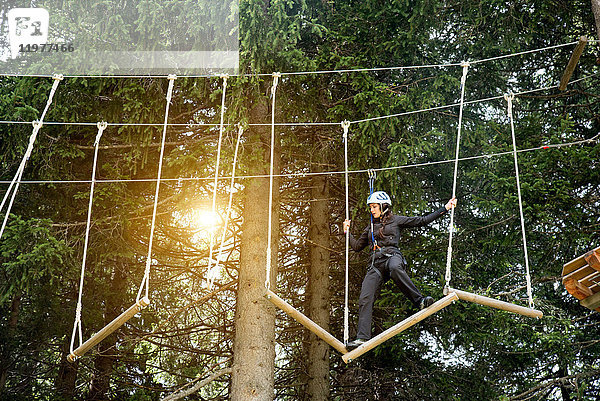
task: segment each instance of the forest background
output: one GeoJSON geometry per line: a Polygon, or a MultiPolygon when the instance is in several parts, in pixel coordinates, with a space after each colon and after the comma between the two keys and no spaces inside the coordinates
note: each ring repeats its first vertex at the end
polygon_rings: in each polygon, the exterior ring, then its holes
{"type": "MultiPolygon", "coordinates": [[[[503,93],[516,92],[514,112],[517,147],[519,165],[534,301],[545,317],[536,320],[461,302],[449,307],[346,366],[339,355],[264,299],[269,183],[263,175],[269,172],[272,72],[336,70],[455,63],[485,59],[574,42],[582,35],[598,39],[598,0],[504,1],[408,0],[324,1],[244,0],[239,2],[241,74],[228,79],[217,210],[224,220],[238,123],[244,126],[221,274],[212,290],[205,287],[209,250],[209,227],[199,219],[211,206],[223,86],[222,78],[176,78],[168,122],[167,136],[153,249],[150,288],[151,305],[75,364],[67,362],[78,293],[97,121],[154,125],[108,125],[100,143],[82,309],[85,339],[132,304],[144,274],[168,82],[166,78],[66,78],[59,85],[45,121],[64,123],[43,125],[24,174],[21,185],[0,248],[0,400],[151,400],[168,399],[230,400],[390,400],[596,400],[600,398],[600,318],[582,306],[561,287],[561,265],[599,244],[600,233],[600,107],[597,42],[588,44],[566,91],[558,91],[558,84],[575,44],[470,65],[465,87],[465,101],[500,97],[465,105],[462,130],[459,165],[452,266],[453,286],[526,305],[524,263],[510,127],[503,93]]],[[[368,119],[457,103],[460,96],[461,65],[442,67],[281,76],[276,93],[275,121],[288,123],[325,122],[329,125],[276,125],[275,157],[276,187],[272,211],[273,257],[271,284],[278,294],[341,340],[343,333],[344,277],[344,237],[340,227],[345,214],[344,174],[344,159],[341,121],[368,119]]],[[[440,207],[452,194],[453,163],[440,162],[454,158],[459,108],[454,107],[350,124],[349,139],[350,171],[349,201],[354,233],[367,225],[367,169],[391,167],[378,173],[376,188],[392,194],[396,214],[423,215],[440,207]]],[[[47,101],[52,78],[0,77],[0,186],[3,196],[27,148],[32,121],[38,119],[47,101]]],[[[409,262],[409,273],[423,291],[437,298],[442,296],[449,218],[425,228],[403,233],[400,246],[409,262]]],[[[390,282],[383,289],[375,311],[374,328],[377,333],[416,311],[390,282]]],[[[118,35],[131,35],[145,23],[159,23],[176,1],[149,1],[118,35]]],[[[350,258],[350,329],[356,321],[358,295],[368,256],[365,252],[350,258]]],[[[128,1],[95,1],[94,10],[105,15],[128,1]]],[[[115,40],[114,21],[107,17],[103,40],[115,40]]]]}

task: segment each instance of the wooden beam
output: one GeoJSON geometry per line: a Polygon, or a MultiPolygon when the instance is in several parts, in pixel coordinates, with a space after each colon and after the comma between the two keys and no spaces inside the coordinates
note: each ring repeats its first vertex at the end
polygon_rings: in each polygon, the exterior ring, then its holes
{"type": "Polygon", "coordinates": [[[563,277],[582,267],[586,265],[586,263],[584,257],[586,255],[582,255],[578,257],[563,265],[562,275],[563,277]]]}
{"type": "Polygon", "coordinates": [[[67,358],[69,362],[73,362],[76,360],[124,324],[141,310],[150,304],[150,300],[146,297],[143,297],[137,302],[112,321],[71,353],[67,358]]]}
{"type": "Polygon", "coordinates": [[[582,53],[584,48],[588,41],[585,36],[581,36],[578,43],[575,48],[568,63],[559,85],[559,90],[563,91],[566,90],[567,85],[574,71],[582,53]]]}
{"type": "Polygon", "coordinates": [[[581,305],[592,310],[597,310],[597,308],[600,308],[600,292],[598,292],[580,301],[581,305]]]}
{"type": "Polygon", "coordinates": [[[585,260],[583,260],[584,265],[575,270],[568,274],[564,275],[562,279],[563,283],[567,281],[568,280],[574,280],[578,281],[584,278],[596,273],[596,271],[586,264],[585,265],[585,260]]]}
{"type": "Polygon", "coordinates": [[[591,251],[586,254],[585,254],[584,258],[588,265],[598,271],[600,271],[600,250],[598,249],[594,249],[596,250],[591,251]]]}
{"type": "Polygon", "coordinates": [[[344,362],[348,363],[375,347],[417,323],[436,312],[444,308],[456,300],[458,300],[458,296],[452,292],[439,300],[427,308],[422,310],[383,332],[351,351],[342,356],[344,362]]]}
{"type": "Polygon", "coordinates": [[[265,295],[266,298],[283,311],[299,323],[312,332],[328,344],[343,354],[348,352],[343,343],[338,340],[329,333],[293,307],[270,290],[267,289],[265,295]]]}
{"type": "Polygon", "coordinates": [[[583,300],[594,293],[587,287],[583,285],[574,279],[567,279],[564,283],[565,287],[570,294],[579,300],[583,300]]]}
{"type": "Polygon", "coordinates": [[[542,318],[543,314],[541,311],[524,307],[510,303],[487,297],[463,291],[451,288],[443,291],[455,292],[461,300],[472,302],[498,309],[504,310],[530,317],[542,318]]]}

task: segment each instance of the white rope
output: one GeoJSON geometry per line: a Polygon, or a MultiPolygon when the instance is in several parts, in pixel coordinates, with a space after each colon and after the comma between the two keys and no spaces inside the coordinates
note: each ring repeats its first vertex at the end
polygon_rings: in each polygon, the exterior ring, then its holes
{"type": "Polygon", "coordinates": [[[229,199],[225,219],[224,226],[222,232],[219,250],[215,264],[212,269],[208,273],[208,289],[212,288],[214,281],[218,276],[219,270],[219,265],[224,247],[225,239],[232,208],[233,195],[235,188],[235,173],[240,142],[243,132],[243,128],[240,124],[238,131],[238,135],[234,153],[232,168],[232,172],[229,190],[229,199]]]}
{"type": "MultiPolygon", "coordinates": [[[[211,214],[211,218],[216,218],[216,200],[218,188],[218,183],[219,171],[221,152],[222,140],[224,129],[224,125],[225,103],[227,83],[228,75],[222,75],[223,83],[220,119],[220,123],[219,136],[217,150],[217,155],[214,179],[211,214]]],[[[215,232],[214,228],[209,230],[210,239],[209,254],[207,273],[209,276],[207,282],[208,289],[212,284],[213,279],[210,278],[212,270],[213,249],[215,232]]]]}
{"type": "MultiPolygon", "coordinates": [[[[421,109],[405,112],[350,121],[351,124],[355,124],[380,120],[445,109],[460,106],[459,102],[450,104],[421,109]]],[[[329,126],[339,126],[341,122],[283,122],[274,124],[275,126],[290,127],[329,126]]],[[[135,123],[109,122],[107,126],[129,127],[127,126],[138,127],[162,127],[164,123],[135,123]]],[[[215,127],[221,125],[216,123],[168,123],[167,127],[184,127],[188,128],[199,127],[215,127]]],[[[44,122],[44,125],[88,126],[95,126],[97,122],[44,122]]],[[[514,92],[515,96],[519,96],[547,90],[557,90],[557,84],[518,92],[514,92]]],[[[472,100],[464,102],[464,105],[468,105],[487,102],[495,100],[503,99],[503,95],[472,100]]],[[[34,122],[26,121],[0,120],[0,124],[31,124],[34,122]]],[[[595,73],[569,82],[571,84],[593,78],[600,75],[600,73],[595,73]]],[[[272,123],[248,123],[247,126],[272,126],[272,123]]],[[[223,124],[229,126],[233,124],[223,124]]],[[[109,144],[106,148],[110,148],[109,144]]]]}
{"type": "Polygon", "coordinates": [[[271,134],[270,164],[269,183],[269,194],[268,217],[268,233],[267,244],[266,267],[266,272],[265,287],[270,290],[271,260],[272,224],[273,185],[274,173],[274,158],[275,136],[275,111],[276,91],[279,79],[281,75],[280,73],[273,73],[273,82],[271,90],[272,98],[271,134]]]}
{"type": "MultiPolygon", "coordinates": [[[[461,63],[441,63],[437,64],[420,65],[402,66],[380,67],[353,69],[322,70],[312,71],[284,72],[277,74],[284,75],[309,75],[339,73],[348,73],[378,71],[385,71],[409,69],[436,68],[443,68],[463,65],[461,63]]],[[[504,55],[472,61],[471,64],[481,63],[528,54],[540,52],[573,45],[579,43],[577,41],[545,47],[504,55]]],[[[100,78],[104,77],[113,78],[164,78],[164,75],[65,75],[65,77],[72,78],[100,78]]],[[[11,74],[5,73],[0,76],[21,77],[49,77],[48,75],[40,74],[11,74]]],[[[232,74],[229,76],[238,77],[272,76],[274,74],[268,73],[247,74],[232,74]]],[[[200,74],[196,75],[180,75],[180,77],[191,78],[214,78],[215,74],[200,74]]],[[[587,43],[598,43],[599,40],[590,40],[587,43]]]]}
{"type": "MultiPolygon", "coordinates": [[[[420,167],[424,167],[449,163],[455,163],[455,158],[426,162],[401,165],[372,169],[363,169],[349,170],[348,174],[358,174],[367,173],[370,171],[389,171],[401,169],[420,167]]],[[[522,149],[518,149],[516,153],[523,153],[541,150],[556,149],[578,145],[589,144],[599,141],[600,133],[592,138],[569,142],[554,144],[544,145],[532,148],[522,149]]],[[[336,175],[345,174],[345,170],[332,171],[274,174],[274,178],[285,178],[306,177],[318,175],[336,175]]],[[[20,180],[21,184],[89,184],[92,180],[20,180]]],[[[459,162],[510,155],[514,152],[510,151],[499,152],[459,158],[459,162]]],[[[139,179],[112,179],[96,180],[97,183],[147,182],[156,182],[157,178],[141,178],[139,179]]],[[[204,181],[213,180],[213,177],[178,177],[176,178],[162,178],[161,181],[176,182],[180,183],[184,181],[204,181]]],[[[241,175],[234,177],[237,179],[245,179],[268,178],[268,174],[262,175],[241,175]]],[[[232,176],[221,176],[220,179],[230,180],[232,176]]],[[[0,181],[0,184],[9,184],[11,181],[0,181]]]]}
{"type": "Polygon", "coordinates": [[[9,202],[0,231],[0,238],[2,237],[16,196],[22,177],[26,164],[31,155],[37,135],[43,124],[43,121],[48,110],[52,102],[55,93],[59,84],[63,79],[63,75],[55,75],[51,78],[54,80],[47,102],[39,120],[32,122],[33,128],[32,134],[30,136],[28,146],[15,175],[10,184],[9,188],[6,192],[0,205],[0,211],[2,210],[12,189],[12,195],[9,202]]]}
{"type": "MultiPolygon", "coordinates": [[[[470,63],[463,63],[463,74],[461,80],[461,92],[459,113],[457,138],[456,145],[456,151],[454,167],[453,185],[452,194],[452,199],[456,197],[456,191],[458,170],[459,154],[463,112],[465,87],[469,64],[470,63]]],[[[447,256],[445,279],[445,287],[449,287],[451,278],[452,241],[454,229],[454,208],[451,208],[451,214],[449,228],[449,242],[447,256]]]]}
{"type": "Polygon", "coordinates": [[[87,254],[89,239],[89,234],[91,222],[91,216],[94,192],[98,153],[100,140],[107,126],[106,122],[97,122],[98,131],[94,143],[95,147],[92,170],[92,181],[90,189],[86,227],[82,260],[82,264],[79,288],[78,300],[76,308],[76,313],[72,335],[70,345],[70,353],[74,355],[74,344],[77,334],[79,338],[79,346],[82,346],[83,341],[81,321],[82,301],[87,254]]]}
{"type": "MultiPolygon", "coordinates": [[[[349,240],[350,230],[348,228],[345,234],[345,286],[344,309],[344,330],[343,334],[344,338],[344,344],[347,344],[349,339],[349,303],[348,299],[349,287],[349,240]]],[[[346,120],[341,123],[343,129],[344,149],[345,177],[345,219],[349,221],[349,190],[348,167],[348,133],[350,122],[346,120]]]]}
{"type": "Polygon", "coordinates": [[[174,83],[174,80],[178,77],[175,75],[169,75],[168,77],[169,83],[166,98],[166,103],[164,121],[161,145],[161,149],[159,159],[155,193],[152,216],[150,233],[149,238],[148,251],[146,260],[144,276],[140,285],[136,299],[136,303],[139,302],[142,296],[142,292],[145,288],[145,297],[148,298],[149,292],[149,284],[150,270],[152,258],[152,250],[157,210],[158,201],[161,178],[162,168],[166,138],[167,124],[174,83]]]}
{"type": "Polygon", "coordinates": [[[510,93],[503,96],[507,102],[507,111],[509,116],[510,122],[513,150],[517,189],[519,205],[520,219],[522,235],[525,263],[526,279],[528,300],[530,308],[534,308],[532,293],[530,271],[525,227],[520,184],[520,178],[517,156],[516,140],[515,135],[513,113],[513,104],[514,94],[510,93]]]}

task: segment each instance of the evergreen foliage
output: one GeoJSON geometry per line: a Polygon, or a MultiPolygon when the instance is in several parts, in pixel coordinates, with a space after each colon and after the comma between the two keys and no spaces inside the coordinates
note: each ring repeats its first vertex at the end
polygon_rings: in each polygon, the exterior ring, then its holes
{"type": "MultiPolygon", "coordinates": [[[[194,380],[231,365],[245,179],[238,179],[219,286],[210,290],[203,287],[209,250],[207,228],[196,221],[200,210],[210,208],[218,131],[219,120],[222,78],[177,78],[168,122],[182,125],[168,127],[163,176],[160,192],[150,285],[152,305],[73,366],[66,362],[77,298],[96,125],[43,125],[24,175],[24,180],[78,180],[82,183],[21,184],[0,248],[0,400],[158,400],[194,380]]],[[[597,245],[600,239],[600,145],[596,142],[523,152],[518,157],[534,297],[545,318],[534,320],[459,301],[346,366],[335,351],[330,354],[330,398],[336,400],[522,400],[526,399],[591,400],[600,398],[599,315],[582,307],[561,287],[561,265],[597,245]]],[[[455,63],[493,57],[564,43],[595,32],[588,1],[386,1],[244,0],[240,2],[240,55],[242,74],[455,63]]],[[[61,82],[45,121],[149,123],[154,126],[108,126],[101,142],[95,191],[83,303],[84,340],[133,303],[144,272],[155,182],[159,155],[167,79],[70,78],[61,82]]],[[[460,161],[452,286],[526,305],[524,266],[513,158],[508,154],[460,161]]],[[[459,108],[455,107],[350,125],[350,170],[382,168],[375,186],[393,195],[395,213],[420,216],[440,207],[452,195],[452,162],[397,169],[392,167],[453,159],[459,108]]],[[[469,66],[466,84],[466,101],[548,86],[548,90],[516,97],[514,108],[517,147],[526,149],[596,138],[600,130],[598,76],[570,84],[566,93],[555,89],[573,48],[563,47],[469,66]]],[[[334,122],[374,118],[458,102],[461,66],[282,76],[277,91],[276,122],[334,122]]],[[[302,311],[310,294],[306,292],[310,247],[309,236],[312,180],[304,175],[281,178],[278,294],[302,311]]],[[[278,126],[282,173],[344,170],[341,126],[278,126]]],[[[422,229],[405,231],[400,244],[415,282],[427,295],[442,297],[448,219],[422,229]]],[[[465,105],[460,157],[511,152],[512,144],[504,99],[465,105]]],[[[306,332],[281,312],[277,317],[276,399],[306,399],[306,332]]],[[[330,333],[341,340],[343,330],[344,240],[340,227],[344,214],[343,175],[331,174],[329,180],[331,315],[330,333]]],[[[0,120],[28,122],[40,117],[52,83],[48,78],[0,77],[0,120]]],[[[270,123],[254,120],[256,105],[269,105],[270,76],[230,77],[226,97],[226,123],[270,123]]],[[[11,180],[24,153],[31,130],[30,124],[0,124],[0,180],[11,180]]],[[[374,329],[379,332],[416,311],[390,281],[384,288],[375,310],[374,329]]],[[[261,135],[249,129],[243,139],[237,175],[263,174],[268,161],[261,135]]],[[[350,174],[350,200],[354,234],[369,223],[364,201],[368,190],[366,174],[350,174]]],[[[138,8],[140,18],[128,22],[123,33],[107,28],[105,35],[130,35],[149,21],[160,23],[160,12],[177,4],[151,0],[138,8]]],[[[352,258],[350,274],[351,326],[356,322],[358,293],[368,259],[365,252],[352,258]]],[[[227,399],[229,382],[225,375],[185,399],[227,399]]],[[[237,129],[227,128],[220,167],[223,177],[230,174],[237,129]]],[[[588,47],[572,80],[598,73],[595,58],[588,47]]],[[[221,179],[218,188],[220,211],[224,214],[229,180],[221,179]]],[[[191,18],[189,29],[201,29],[202,21],[191,18]]],[[[115,5],[105,0],[94,5],[103,10],[115,5]]],[[[105,23],[124,28],[120,22],[109,18],[105,23]]]]}

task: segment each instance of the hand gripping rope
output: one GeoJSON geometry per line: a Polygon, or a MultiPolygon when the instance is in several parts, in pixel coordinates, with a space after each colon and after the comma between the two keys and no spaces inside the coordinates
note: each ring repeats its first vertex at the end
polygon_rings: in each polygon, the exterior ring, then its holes
{"type": "Polygon", "coordinates": [[[74,356],[74,345],[76,336],[79,336],[79,347],[83,344],[83,339],[81,323],[82,297],[86,264],[88,244],[89,244],[89,234],[91,222],[91,216],[95,184],[96,182],[95,178],[96,174],[99,142],[107,126],[107,122],[97,122],[98,131],[94,143],[94,154],[92,170],[92,181],[90,189],[86,227],[82,260],[82,264],[78,298],[76,309],[76,313],[72,335],[70,345],[70,354],[74,356]]]}
{"type": "Polygon", "coordinates": [[[238,134],[234,154],[231,177],[229,192],[229,199],[225,219],[224,226],[222,232],[219,250],[215,264],[212,269],[208,273],[208,288],[212,288],[214,281],[218,276],[219,270],[219,265],[223,251],[228,224],[232,209],[232,202],[235,185],[235,173],[237,162],[237,158],[242,135],[244,130],[240,124],[238,130],[238,134]]]}
{"type": "MultiPolygon", "coordinates": [[[[349,339],[349,309],[348,305],[349,279],[349,239],[350,231],[348,227],[345,234],[345,286],[344,309],[344,330],[343,335],[344,344],[347,344],[349,339]]],[[[349,191],[348,168],[348,133],[350,122],[345,119],[341,124],[343,129],[344,149],[345,175],[345,219],[349,221],[349,191]]]]}
{"type": "Polygon", "coordinates": [[[528,300],[530,309],[534,307],[532,293],[530,272],[525,228],[520,183],[520,177],[517,157],[517,153],[512,105],[513,105],[514,93],[504,94],[504,98],[507,102],[507,111],[510,121],[511,132],[513,148],[514,163],[515,167],[517,191],[518,195],[521,228],[522,234],[524,254],[525,261],[526,279],[528,300]]]}
{"type": "Polygon", "coordinates": [[[26,164],[31,155],[37,135],[43,124],[43,121],[48,110],[52,102],[55,93],[59,84],[63,79],[63,75],[54,75],[53,77],[54,81],[45,107],[41,115],[39,120],[32,123],[33,127],[32,133],[30,136],[28,146],[15,175],[9,186],[8,190],[6,192],[0,205],[0,211],[2,210],[12,189],[12,195],[8,205],[0,231],[0,238],[1,238],[5,229],[22,177],[26,164]]]}
{"type": "MultiPolygon", "coordinates": [[[[463,73],[461,80],[461,92],[459,112],[458,129],[456,145],[456,150],[454,166],[453,186],[452,193],[452,198],[456,197],[456,192],[458,168],[459,155],[463,113],[465,86],[469,64],[468,62],[462,63],[463,73]]],[[[454,208],[451,208],[449,231],[449,243],[447,253],[447,258],[445,278],[445,287],[449,289],[451,277],[452,243],[454,227],[454,208]]]]}
{"type": "MultiPolygon", "coordinates": [[[[220,119],[219,136],[217,150],[217,155],[214,180],[214,184],[212,201],[211,216],[216,217],[216,201],[218,186],[219,167],[221,154],[222,140],[224,129],[225,102],[228,76],[226,73],[222,75],[223,83],[220,119]]],[[[211,268],[213,256],[214,230],[210,230],[210,238],[209,255],[207,275],[207,287],[211,288],[214,278],[212,277],[215,273],[216,267],[215,269],[211,268]]]]}
{"type": "Polygon", "coordinates": [[[265,287],[270,290],[271,262],[272,222],[273,187],[274,171],[274,158],[275,136],[275,111],[276,91],[281,74],[278,72],[273,73],[273,82],[271,90],[272,100],[271,136],[270,161],[269,186],[268,224],[268,230],[266,262],[266,272],[265,287]]]}

